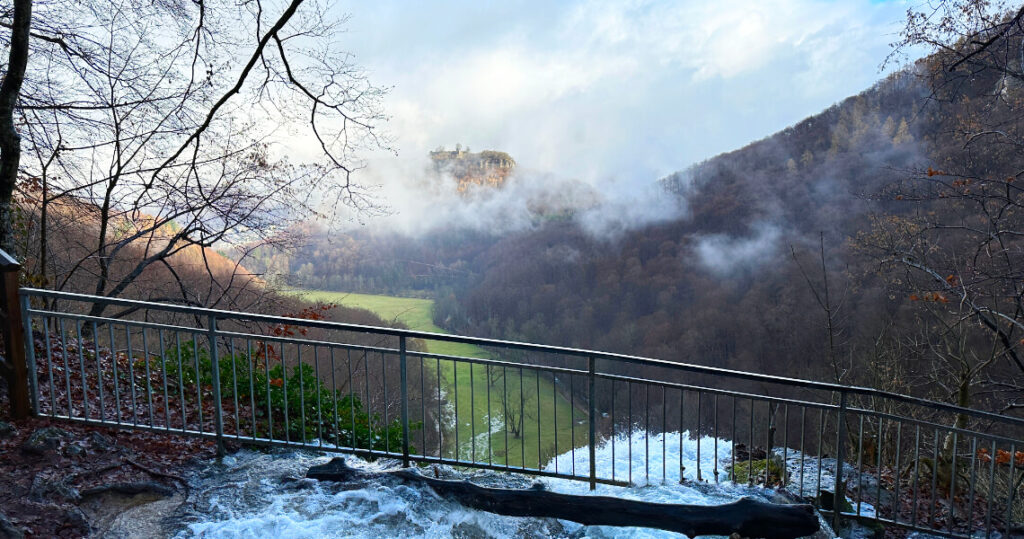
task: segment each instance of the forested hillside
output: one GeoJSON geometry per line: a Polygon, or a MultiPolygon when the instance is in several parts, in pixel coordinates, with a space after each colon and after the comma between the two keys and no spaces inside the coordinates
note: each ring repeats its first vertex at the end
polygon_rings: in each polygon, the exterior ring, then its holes
{"type": "Polygon", "coordinates": [[[843,270],[852,262],[850,238],[869,225],[868,214],[887,205],[870,197],[910,168],[928,159],[914,133],[926,140],[931,129],[924,118],[913,121],[925,91],[914,74],[902,71],[872,88],[782,132],[738,150],[701,163],[662,180],[669,196],[684,197],[689,214],[669,224],[634,231],[614,240],[589,236],[571,223],[552,224],[530,234],[502,239],[479,259],[479,278],[456,294],[457,300],[439,315],[457,321],[468,332],[619,351],[717,365],[774,372],[791,369],[794,360],[820,375],[823,339],[821,315],[791,253],[791,247],[806,265],[816,264],[819,234],[824,233],[826,262],[841,288],[852,279],[858,279],[858,291],[847,296],[846,314],[888,312],[897,308],[860,269],[843,270]]]}
{"type": "Polygon", "coordinates": [[[1020,273],[1018,164],[1013,144],[1001,140],[979,142],[978,130],[990,120],[1009,132],[1017,129],[1020,86],[1008,86],[998,73],[951,71],[941,55],[884,79],[874,87],[770,137],[696,165],[662,180],[668,192],[685,199],[689,213],[672,223],[637,230],[611,240],[589,236],[571,223],[558,223],[498,242],[476,261],[477,277],[441,303],[437,316],[463,332],[646,355],[665,359],[862,384],[1006,410],[1016,409],[1022,369],[1017,354],[1020,327],[1011,311],[1019,313],[1019,285],[1009,282],[1020,273]]]}

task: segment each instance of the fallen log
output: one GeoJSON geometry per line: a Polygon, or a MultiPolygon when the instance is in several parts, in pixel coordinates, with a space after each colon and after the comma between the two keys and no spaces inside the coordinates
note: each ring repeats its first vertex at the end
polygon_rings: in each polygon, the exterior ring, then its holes
{"type": "Polygon", "coordinates": [[[173,489],[159,483],[146,481],[148,482],[134,482],[107,484],[83,490],[80,494],[83,497],[93,496],[108,493],[113,493],[131,496],[141,494],[151,494],[163,497],[168,497],[174,494],[173,489]]]}
{"type": "Polygon", "coordinates": [[[807,504],[789,505],[768,503],[747,497],[723,505],[709,506],[654,503],[603,496],[584,496],[556,493],[537,488],[526,490],[482,487],[469,482],[438,479],[425,476],[412,469],[404,469],[385,472],[370,472],[349,467],[340,456],[325,464],[311,467],[305,477],[325,481],[350,482],[389,476],[405,481],[427,485],[440,496],[457,502],[467,507],[506,516],[548,518],[572,521],[588,526],[617,526],[655,528],[684,534],[690,537],[709,535],[729,536],[735,533],[745,538],[790,539],[812,535],[820,529],[819,521],[812,506],[807,504]]]}

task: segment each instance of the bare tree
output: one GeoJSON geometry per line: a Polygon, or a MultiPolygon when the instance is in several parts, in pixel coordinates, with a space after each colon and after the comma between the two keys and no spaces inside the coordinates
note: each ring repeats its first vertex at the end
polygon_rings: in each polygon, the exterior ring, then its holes
{"type": "MultiPolygon", "coordinates": [[[[335,40],[346,20],[315,0],[167,1],[122,0],[108,3],[83,3],[70,0],[36,0],[24,87],[14,109],[21,127],[25,157],[19,167],[30,227],[22,236],[24,253],[41,281],[60,289],[74,289],[106,296],[134,295],[206,305],[223,303],[231,287],[246,286],[250,279],[214,256],[214,248],[270,242],[292,221],[328,216],[338,206],[372,209],[373,200],[352,181],[352,173],[360,168],[359,152],[388,145],[376,127],[384,118],[379,105],[384,90],[372,85],[335,40]],[[199,287],[181,272],[183,265],[208,276],[211,284],[199,287]]],[[[9,26],[5,14],[0,14],[0,25],[9,26]]],[[[16,49],[0,35],[0,44],[16,49]]],[[[10,219],[0,225],[11,231],[10,219]]]]}
{"type": "Polygon", "coordinates": [[[829,282],[829,273],[825,253],[824,231],[819,236],[819,258],[821,269],[821,286],[815,284],[812,280],[809,272],[801,262],[794,247],[791,246],[791,255],[815,300],[825,316],[826,348],[826,357],[828,364],[832,369],[833,381],[838,384],[843,383],[851,368],[842,366],[842,361],[839,356],[839,350],[847,344],[843,334],[841,315],[847,297],[848,287],[844,288],[843,293],[837,302],[834,297],[829,282]]]}
{"type": "Polygon", "coordinates": [[[15,125],[15,111],[23,82],[28,59],[30,26],[32,14],[32,0],[15,0],[11,11],[4,14],[10,21],[7,25],[11,30],[8,46],[8,62],[0,88],[0,248],[11,250],[11,227],[2,223],[11,223],[11,211],[12,197],[17,180],[21,153],[21,138],[15,125]]]}
{"type": "MultiPolygon", "coordinates": [[[[898,216],[876,216],[871,233],[860,235],[859,243],[868,247],[890,279],[890,285],[930,312],[928,353],[939,362],[952,366],[939,370],[949,375],[943,383],[950,388],[998,379],[1018,392],[1024,369],[1021,339],[1024,335],[1024,190],[1019,182],[1024,172],[1024,7],[980,0],[952,0],[908,11],[907,22],[890,60],[912,47],[925,47],[934,53],[915,67],[931,89],[928,105],[946,130],[931,142],[937,161],[908,172],[906,179],[890,187],[881,197],[911,207],[898,216]],[[980,337],[976,330],[989,333],[996,341],[980,337]]],[[[949,390],[949,397],[956,402],[965,401],[962,390],[949,390]]],[[[1020,404],[1010,400],[1008,410],[1020,404]]]]}
{"type": "Polygon", "coordinates": [[[524,435],[525,417],[532,413],[527,405],[531,398],[536,398],[535,391],[519,371],[515,371],[510,375],[505,368],[491,368],[488,373],[488,383],[490,391],[499,395],[499,404],[506,430],[515,438],[520,438],[524,435]]]}

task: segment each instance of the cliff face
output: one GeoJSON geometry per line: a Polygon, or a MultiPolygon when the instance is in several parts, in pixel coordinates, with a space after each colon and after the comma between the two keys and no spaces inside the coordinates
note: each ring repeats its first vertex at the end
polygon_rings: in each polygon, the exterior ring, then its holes
{"type": "Polygon", "coordinates": [[[438,172],[450,174],[457,183],[457,190],[461,193],[466,193],[473,185],[501,188],[505,183],[517,164],[508,153],[498,151],[486,150],[476,153],[457,147],[455,151],[447,151],[443,147],[429,154],[435,168],[438,172]]]}

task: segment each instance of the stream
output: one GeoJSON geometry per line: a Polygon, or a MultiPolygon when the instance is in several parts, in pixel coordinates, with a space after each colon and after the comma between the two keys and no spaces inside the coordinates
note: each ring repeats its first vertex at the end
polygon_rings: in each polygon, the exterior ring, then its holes
{"type": "MultiPolygon", "coordinates": [[[[326,454],[280,450],[264,452],[245,450],[195,470],[190,478],[191,493],[187,501],[161,520],[164,534],[181,538],[198,537],[224,538],[243,537],[361,537],[370,538],[393,537],[558,537],[645,538],[682,536],[667,532],[636,528],[584,527],[571,522],[543,519],[506,517],[465,508],[456,503],[441,499],[427,488],[409,486],[387,476],[359,483],[338,484],[305,479],[305,470],[332,458],[326,454]]],[[[663,503],[722,504],[744,495],[772,501],[773,491],[724,483],[716,485],[711,474],[715,447],[714,438],[701,438],[701,463],[706,483],[695,483],[697,442],[685,436],[681,452],[679,434],[652,435],[649,441],[635,432],[631,441],[623,437],[616,438],[616,475],[624,478],[632,470],[635,487],[599,486],[593,493],[585,482],[556,479],[540,479],[509,473],[458,470],[444,466],[430,466],[422,471],[448,479],[469,479],[483,486],[527,488],[538,481],[551,491],[587,495],[608,495],[663,503]],[[680,452],[686,470],[683,475],[690,481],[680,485],[678,464],[680,452]],[[653,463],[660,462],[662,447],[670,464],[664,471],[653,463]],[[651,451],[651,468],[645,466],[645,451],[651,451]],[[632,450],[632,461],[625,459],[629,446],[632,450]]],[[[394,460],[369,461],[347,456],[350,465],[375,470],[393,469],[401,464],[394,460]]],[[[606,442],[597,451],[598,470],[611,473],[613,444],[606,442]]],[[[572,465],[572,454],[558,456],[559,468],[572,465]]],[[[576,452],[576,466],[589,466],[585,452],[576,452]]],[[[728,444],[719,442],[719,459],[727,458],[728,444]]],[[[547,467],[554,470],[554,460],[547,467]]]]}

